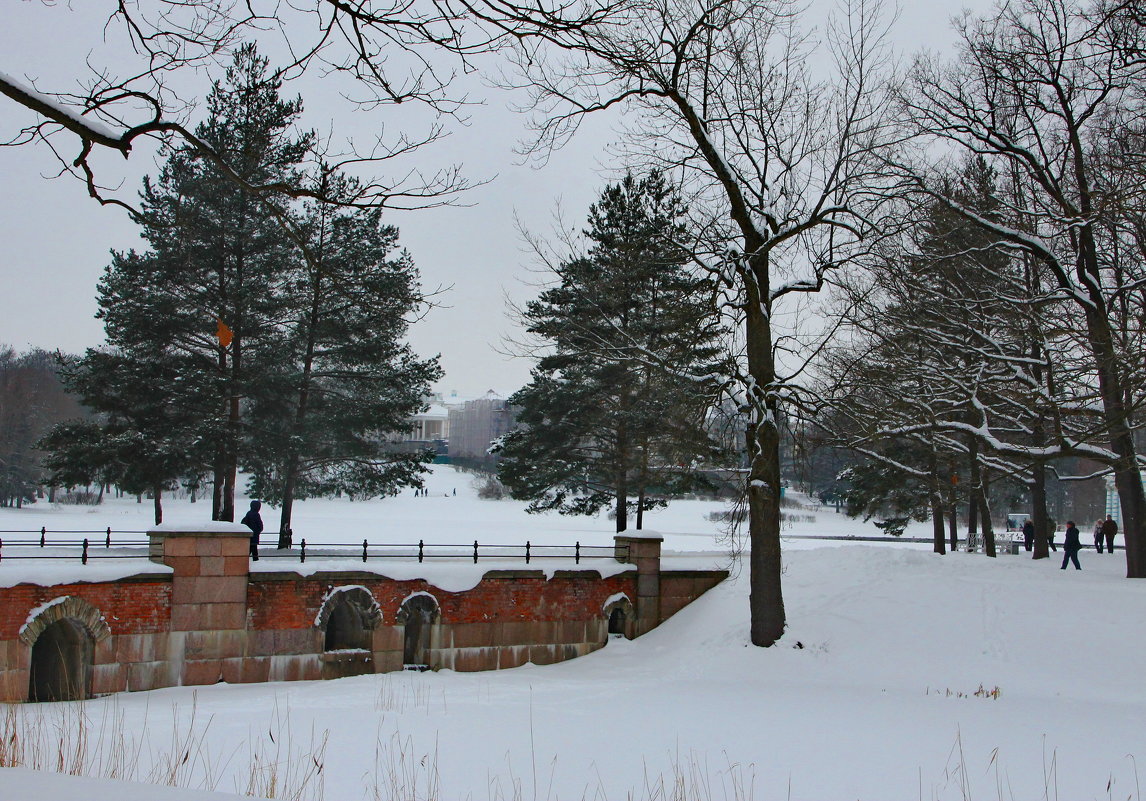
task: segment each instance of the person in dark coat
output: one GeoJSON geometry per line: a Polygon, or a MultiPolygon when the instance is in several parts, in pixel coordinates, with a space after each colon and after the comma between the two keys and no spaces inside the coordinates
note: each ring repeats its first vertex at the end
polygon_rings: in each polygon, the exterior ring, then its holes
{"type": "Polygon", "coordinates": [[[1118,523],[1112,519],[1112,516],[1108,515],[1102,525],[1102,534],[1105,540],[1107,548],[1107,552],[1113,553],[1114,539],[1118,531],[1118,523]]]}
{"type": "Polygon", "coordinates": [[[263,529],[263,522],[260,515],[261,502],[257,500],[251,501],[249,510],[241,520],[241,524],[246,526],[251,529],[252,533],[250,540],[250,555],[253,560],[258,560],[258,548],[260,535],[263,529]]]}
{"type": "Polygon", "coordinates": [[[1029,552],[1032,550],[1035,533],[1035,527],[1033,522],[1029,517],[1024,523],[1022,529],[1025,550],[1029,552]]]}
{"type": "Polygon", "coordinates": [[[1078,554],[1081,549],[1079,531],[1072,520],[1068,520],[1065,533],[1064,550],[1064,558],[1062,564],[1061,569],[1065,570],[1069,561],[1073,562],[1076,569],[1080,570],[1081,568],[1078,558],[1078,554]]]}
{"type": "Polygon", "coordinates": [[[1047,531],[1046,537],[1047,539],[1048,548],[1053,551],[1058,551],[1054,539],[1054,538],[1057,527],[1056,522],[1053,518],[1048,518],[1047,531]]]}

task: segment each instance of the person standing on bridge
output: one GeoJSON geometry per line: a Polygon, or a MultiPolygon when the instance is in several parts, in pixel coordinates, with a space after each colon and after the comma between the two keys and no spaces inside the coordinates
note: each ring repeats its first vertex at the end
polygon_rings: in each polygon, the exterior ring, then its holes
{"type": "Polygon", "coordinates": [[[242,519],[241,524],[246,526],[251,529],[252,533],[250,537],[250,557],[257,562],[258,559],[258,549],[260,536],[263,529],[263,522],[260,514],[261,502],[257,500],[252,500],[248,511],[242,519]]]}

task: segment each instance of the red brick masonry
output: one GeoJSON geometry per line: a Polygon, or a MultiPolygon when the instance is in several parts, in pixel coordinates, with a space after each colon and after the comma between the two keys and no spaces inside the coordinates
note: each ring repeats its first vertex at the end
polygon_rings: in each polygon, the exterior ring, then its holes
{"type": "Polygon", "coordinates": [[[418,661],[432,669],[485,670],[556,662],[595,651],[607,642],[610,616],[628,637],[646,632],[728,576],[726,571],[661,571],[659,538],[618,538],[618,555],[636,568],[605,577],[586,562],[575,570],[556,570],[552,576],[534,569],[487,571],[476,586],[463,592],[446,592],[425,579],[397,580],[375,572],[249,572],[246,530],[213,524],[208,531],[152,531],[152,559],[172,566],[174,573],[145,572],[115,581],[42,586],[27,583],[0,589],[0,701],[25,701],[29,696],[29,675],[33,646],[43,630],[64,617],[78,623],[92,640],[89,695],[184,685],[314,679],[401,669],[414,652],[403,603],[420,595],[428,617],[417,646],[418,661]],[[355,620],[358,646],[327,651],[327,627],[355,620]],[[334,624],[338,605],[353,600],[353,613],[334,624]]]}

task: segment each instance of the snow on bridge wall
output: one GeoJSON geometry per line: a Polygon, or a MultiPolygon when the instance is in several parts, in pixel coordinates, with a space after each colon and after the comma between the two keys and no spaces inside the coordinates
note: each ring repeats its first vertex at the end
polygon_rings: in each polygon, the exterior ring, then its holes
{"type": "Polygon", "coordinates": [[[85,685],[62,691],[67,699],[172,686],[319,679],[414,668],[471,671],[553,663],[592,652],[607,643],[610,624],[630,638],[646,632],[725,578],[725,571],[660,571],[660,539],[617,537],[618,562],[607,569],[584,562],[575,569],[497,569],[484,571],[472,586],[443,589],[430,566],[424,578],[393,578],[379,573],[344,569],[323,571],[319,563],[307,563],[310,573],[266,569],[267,559],[252,573],[246,530],[214,524],[201,531],[151,531],[151,558],[169,566],[112,581],[0,587],[0,702],[29,700],[35,664],[42,673],[54,657],[42,653],[34,660],[37,637],[61,619],[90,639],[90,649],[74,648],[66,658],[91,660],[88,666],[59,666],[60,676],[82,676],[85,685]]]}

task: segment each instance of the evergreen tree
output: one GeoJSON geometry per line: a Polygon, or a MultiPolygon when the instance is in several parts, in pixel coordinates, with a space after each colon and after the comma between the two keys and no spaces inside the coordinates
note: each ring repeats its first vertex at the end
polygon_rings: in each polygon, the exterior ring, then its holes
{"type": "Polygon", "coordinates": [[[705,377],[713,375],[718,352],[708,283],[688,270],[682,202],[660,173],[638,179],[628,174],[620,184],[608,186],[589,213],[589,253],[560,264],[555,271],[560,282],[524,308],[527,329],[553,348],[534,368],[531,383],[510,398],[522,427],[499,442],[499,477],[515,498],[529,500],[531,513],[555,509],[563,514],[593,514],[610,504],[615,508],[617,532],[627,530],[629,508],[635,509],[639,529],[643,512],[704,483],[694,466],[717,456],[717,447],[703,426],[709,403],[705,377]]]}
{"type": "MultiPolygon", "coordinates": [[[[89,352],[75,367],[73,381],[89,406],[102,414],[99,426],[75,428],[52,440],[59,476],[107,475],[128,489],[141,487],[158,497],[180,478],[196,488],[205,472],[213,477],[212,519],[234,520],[235,477],[240,466],[252,473],[252,491],[283,508],[281,533],[288,538],[293,498],[342,492],[358,495],[388,494],[415,481],[428,454],[389,454],[384,434],[404,427],[440,373],[436,360],[418,360],[404,342],[408,316],[421,301],[415,268],[407,253],[396,253],[398,230],[381,224],[380,210],[342,208],[328,202],[298,209],[255,197],[188,148],[171,151],[157,183],[145,182],[140,220],[148,250],[115,254],[99,286],[99,301],[110,350],[89,352]]],[[[209,99],[209,118],[195,130],[249,184],[298,183],[312,137],[292,134],[301,103],[279,98],[280,81],[267,76],[267,62],[250,46],[240,49],[222,81],[216,83],[209,99]]],[[[349,197],[358,187],[320,178],[322,197],[349,197]]]]}
{"type": "MultiPolygon", "coordinates": [[[[442,375],[436,359],[418,360],[404,341],[408,317],[421,301],[416,268],[407,252],[397,252],[398,229],[381,223],[381,210],[346,210],[319,203],[308,209],[303,227],[309,239],[307,253],[285,283],[287,337],[273,377],[275,392],[263,393],[250,409],[256,437],[247,466],[253,474],[253,492],[281,507],[279,547],[288,547],[293,499],[344,492],[356,497],[390,494],[414,482],[432,453],[398,453],[388,446],[383,434],[402,429],[410,417],[422,409],[432,381],[442,375]]],[[[324,193],[339,193],[339,188],[327,187],[324,193]]]]}
{"type": "MultiPolygon", "coordinates": [[[[284,348],[281,330],[285,299],[282,283],[298,256],[275,217],[286,213],[220,174],[214,164],[203,161],[195,150],[186,147],[171,151],[157,183],[145,182],[140,220],[148,252],[116,254],[99,285],[100,316],[104,319],[108,343],[126,359],[154,365],[153,380],[164,381],[159,393],[176,403],[182,398],[200,403],[195,440],[214,443],[209,463],[214,482],[212,519],[233,520],[236,472],[250,429],[243,426],[242,409],[271,389],[268,371],[284,348]],[[179,370],[161,369],[173,360],[179,361],[179,370]]],[[[267,75],[267,61],[249,44],[239,49],[223,80],[215,83],[208,99],[208,119],[195,130],[245,181],[256,185],[294,177],[313,137],[292,132],[302,101],[280,99],[281,81],[267,75]]]]}

